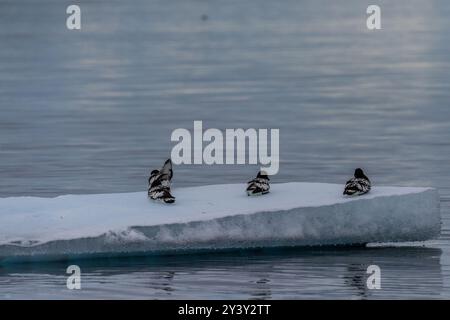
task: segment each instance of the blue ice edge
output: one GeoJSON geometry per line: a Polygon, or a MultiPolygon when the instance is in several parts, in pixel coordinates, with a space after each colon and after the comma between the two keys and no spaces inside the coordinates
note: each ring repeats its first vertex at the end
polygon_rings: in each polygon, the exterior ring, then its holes
{"type": "Polygon", "coordinates": [[[374,188],[370,194],[355,198],[346,198],[341,195],[342,186],[331,184],[307,183],[274,184],[270,194],[260,197],[246,197],[243,185],[220,185],[175,189],[177,203],[171,206],[150,202],[142,192],[119,194],[93,195],[69,195],[50,199],[26,197],[0,199],[0,263],[31,261],[58,260],[160,254],[178,254],[235,249],[305,246],[330,246],[359,245],[371,243],[422,241],[437,238],[441,228],[438,191],[430,188],[382,187],[374,188]]]}

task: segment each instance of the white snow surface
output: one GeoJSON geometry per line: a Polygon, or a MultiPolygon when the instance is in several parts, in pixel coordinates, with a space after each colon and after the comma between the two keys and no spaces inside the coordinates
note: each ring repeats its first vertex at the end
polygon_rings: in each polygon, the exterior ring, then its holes
{"type": "Polygon", "coordinates": [[[171,205],[150,201],[146,192],[86,195],[66,195],[53,198],[22,197],[0,198],[0,261],[9,257],[89,255],[102,254],[139,254],[158,251],[286,246],[339,245],[381,242],[420,241],[438,237],[440,230],[439,198],[436,189],[403,187],[373,187],[370,193],[359,197],[347,198],[342,195],[343,186],[334,184],[293,182],[271,185],[270,194],[257,197],[248,197],[245,192],[246,184],[214,185],[172,189],[176,202],[171,205]]]}

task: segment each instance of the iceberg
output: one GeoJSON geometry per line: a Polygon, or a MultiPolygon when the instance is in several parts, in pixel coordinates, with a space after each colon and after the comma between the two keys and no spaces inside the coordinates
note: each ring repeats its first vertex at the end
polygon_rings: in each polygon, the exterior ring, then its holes
{"type": "Polygon", "coordinates": [[[372,191],[364,196],[350,198],[342,196],[342,186],[336,184],[293,182],[272,185],[270,194],[258,197],[248,197],[245,192],[245,184],[214,185],[173,189],[177,202],[169,205],[151,201],[144,192],[86,195],[66,195],[53,198],[23,197],[0,198],[0,262],[36,259],[58,259],[126,255],[140,255],[167,252],[188,252],[194,250],[205,250],[289,246],[348,245],[387,242],[421,241],[436,238],[440,232],[439,196],[437,190],[429,188],[393,187],[373,187],[372,191]]]}

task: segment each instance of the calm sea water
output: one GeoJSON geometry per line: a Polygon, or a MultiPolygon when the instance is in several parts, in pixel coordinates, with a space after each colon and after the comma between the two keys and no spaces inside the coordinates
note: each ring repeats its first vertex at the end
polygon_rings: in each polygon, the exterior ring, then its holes
{"type": "MultiPolygon", "coordinates": [[[[375,185],[432,186],[441,190],[442,237],[435,241],[391,248],[307,248],[226,252],[205,254],[79,261],[83,274],[81,291],[66,290],[65,263],[43,263],[0,266],[0,298],[181,298],[204,299],[214,298],[263,299],[334,298],[343,299],[450,298],[450,40],[450,3],[446,1],[377,1],[382,9],[382,31],[368,31],[365,23],[368,1],[294,0],[271,1],[239,0],[78,1],[82,9],[82,31],[68,31],[65,27],[67,2],[62,1],[0,0],[0,197],[27,195],[48,197],[64,194],[125,192],[145,189],[148,169],[160,165],[171,151],[170,133],[177,128],[192,129],[194,120],[202,120],[205,127],[226,128],[280,128],[281,169],[272,182],[305,181],[343,183],[357,166],[365,168],[375,185]],[[382,268],[382,290],[366,290],[366,267],[375,263],[382,268]]],[[[255,174],[256,166],[184,166],[175,167],[175,185],[185,186],[246,181],[255,174]]]]}

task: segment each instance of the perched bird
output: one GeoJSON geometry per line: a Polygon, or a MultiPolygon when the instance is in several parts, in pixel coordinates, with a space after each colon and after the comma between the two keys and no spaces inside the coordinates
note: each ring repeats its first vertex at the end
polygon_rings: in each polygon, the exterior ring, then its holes
{"type": "Polygon", "coordinates": [[[369,179],[364,173],[362,169],[358,168],[357,167],[354,174],[354,178],[353,178],[346,182],[345,188],[343,194],[346,195],[353,196],[362,195],[368,193],[371,189],[371,183],[369,179]]]}
{"type": "Polygon", "coordinates": [[[248,186],[246,190],[248,196],[262,195],[268,193],[270,188],[269,181],[270,180],[266,172],[262,171],[258,172],[258,173],[256,178],[248,182],[248,186]]]}
{"type": "Polygon", "coordinates": [[[152,171],[148,180],[148,196],[153,200],[157,200],[166,203],[171,203],[175,202],[175,197],[172,196],[170,192],[171,181],[173,174],[172,163],[169,158],[164,164],[161,170],[154,170],[152,171]]]}

